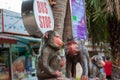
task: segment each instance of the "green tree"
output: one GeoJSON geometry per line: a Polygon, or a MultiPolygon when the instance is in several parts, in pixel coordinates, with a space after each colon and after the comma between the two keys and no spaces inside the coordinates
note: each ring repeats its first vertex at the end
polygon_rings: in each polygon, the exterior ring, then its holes
{"type": "Polygon", "coordinates": [[[120,32],[120,9],[119,0],[86,0],[86,8],[87,20],[88,24],[89,36],[92,40],[93,44],[101,42],[109,42],[111,46],[111,49],[112,55],[115,60],[114,59],[115,63],[115,64],[120,66],[120,34],[119,36],[120,32]]]}

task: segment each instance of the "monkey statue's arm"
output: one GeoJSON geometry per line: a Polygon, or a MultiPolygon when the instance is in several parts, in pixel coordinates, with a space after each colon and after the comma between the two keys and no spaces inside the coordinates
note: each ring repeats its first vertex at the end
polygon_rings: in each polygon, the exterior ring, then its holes
{"type": "Polygon", "coordinates": [[[48,53],[49,49],[48,51],[46,47],[43,51],[43,56],[42,54],[43,61],[43,65],[46,72],[47,73],[53,75],[54,75],[54,73],[55,71],[50,67],[48,63],[49,63],[49,58],[48,60],[49,56],[51,56],[49,52],[48,53]]]}
{"type": "Polygon", "coordinates": [[[85,55],[83,55],[81,62],[81,64],[83,71],[81,78],[81,80],[88,80],[88,63],[87,59],[85,55]]]}
{"type": "Polygon", "coordinates": [[[49,48],[45,48],[43,51],[43,56],[42,54],[43,60],[43,64],[45,72],[51,75],[56,76],[56,77],[61,76],[62,73],[58,70],[54,70],[54,69],[50,67],[49,62],[50,61],[49,58],[53,55],[49,52],[51,51],[47,49],[49,48]]]}
{"type": "Polygon", "coordinates": [[[88,75],[88,66],[89,54],[87,48],[84,46],[82,46],[82,52],[80,53],[81,55],[81,59],[82,57],[81,61],[83,62],[80,62],[84,65],[82,65],[83,71],[83,75],[88,75]]]}
{"type": "Polygon", "coordinates": [[[82,80],[88,80],[88,73],[89,61],[89,54],[87,48],[84,46],[82,46],[82,53],[80,53],[81,55],[81,61],[82,65],[81,65],[83,69],[83,73],[81,79],[82,80]]]}
{"type": "Polygon", "coordinates": [[[81,65],[83,69],[83,75],[88,75],[88,63],[87,59],[85,55],[82,55],[81,64],[81,65]]]}

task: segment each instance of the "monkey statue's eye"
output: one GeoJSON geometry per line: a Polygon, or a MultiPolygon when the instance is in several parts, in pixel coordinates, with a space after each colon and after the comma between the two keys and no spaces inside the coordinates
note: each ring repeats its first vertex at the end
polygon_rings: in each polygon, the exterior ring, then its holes
{"type": "Polygon", "coordinates": [[[61,37],[59,36],[54,36],[57,38],[61,39],[61,37]]]}

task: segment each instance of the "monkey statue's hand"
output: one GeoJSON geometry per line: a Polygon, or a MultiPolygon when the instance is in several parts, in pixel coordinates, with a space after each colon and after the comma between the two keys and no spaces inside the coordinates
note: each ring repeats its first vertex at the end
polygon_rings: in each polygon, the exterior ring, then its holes
{"type": "Polygon", "coordinates": [[[86,75],[82,75],[81,80],[88,80],[88,76],[86,75]]]}
{"type": "Polygon", "coordinates": [[[57,70],[54,72],[55,76],[60,77],[62,74],[63,73],[59,71],[57,70]]]}
{"type": "Polygon", "coordinates": [[[61,61],[60,66],[61,67],[65,66],[66,62],[66,59],[63,58],[61,61]]]}
{"type": "Polygon", "coordinates": [[[64,78],[62,77],[57,77],[57,80],[64,80],[64,78]]]}

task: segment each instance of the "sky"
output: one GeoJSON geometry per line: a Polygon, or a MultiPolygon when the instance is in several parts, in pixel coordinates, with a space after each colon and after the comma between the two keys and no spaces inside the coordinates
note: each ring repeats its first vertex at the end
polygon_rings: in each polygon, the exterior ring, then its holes
{"type": "Polygon", "coordinates": [[[0,9],[5,9],[10,10],[16,12],[21,13],[21,8],[22,0],[0,0],[0,9]]]}

